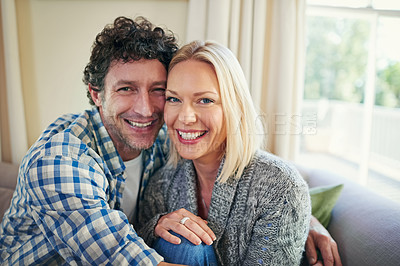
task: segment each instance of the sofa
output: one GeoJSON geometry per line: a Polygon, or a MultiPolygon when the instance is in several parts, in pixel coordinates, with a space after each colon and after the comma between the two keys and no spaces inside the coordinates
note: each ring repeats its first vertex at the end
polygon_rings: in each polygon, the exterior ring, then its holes
{"type": "Polygon", "coordinates": [[[345,178],[324,170],[318,169],[313,169],[296,166],[300,172],[307,181],[310,187],[325,186],[340,184],[344,184],[343,189],[332,211],[330,223],[327,228],[330,233],[337,243],[343,265],[354,266],[400,266],[400,204],[385,198],[362,186],[345,178]]]}
{"type": "Polygon", "coordinates": [[[2,220],[4,213],[8,208],[10,204],[11,199],[16,186],[18,173],[18,166],[13,164],[8,163],[0,162],[0,221],[2,220]]]}
{"type": "MultiPolygon", "coordinates": [[[[342,177],[326,171],[318,169],[313,169],[297,166],[300,172],[307,181],[310,187],[322,186],[338,184],[344,184],[341,194],[333,209],[331,219],[327,229],[336,241],[338,246],[343,265],[354,266],[396,266],[400,265],[400,204],[386,199],[359,185],[342,177]]],[[[0,163],[0,220],[2,219],[4,212],[8,207],[15,187],[18,170],[16,165],[5,163],[0,163]]]]}

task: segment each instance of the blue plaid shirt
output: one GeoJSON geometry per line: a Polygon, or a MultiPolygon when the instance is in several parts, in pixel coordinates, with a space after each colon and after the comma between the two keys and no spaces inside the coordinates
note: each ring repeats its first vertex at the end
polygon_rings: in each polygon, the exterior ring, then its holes
{"type": "MultiPolygon", "coordinates": [[[[124,164],[102,122],[96,107],[79,115],[65,115],[59,118],[44,131],[36,143],[32,146],[23,160],[20,168],[17,186],[9,209],[4,216],[0,229],[0,264],[19,265],[43,264],[102,265],[156,265],[163,259],[153,249],[149,248],[137,234],[121,209],[122,193],[125,183],[124,164]]],[[[165,126],[161,131],[154,145],[149,149],[144,151],[144,169],[141,187],[141,194],[147,183],[148,177],[164,164],[167,151],[165,126]]]]}

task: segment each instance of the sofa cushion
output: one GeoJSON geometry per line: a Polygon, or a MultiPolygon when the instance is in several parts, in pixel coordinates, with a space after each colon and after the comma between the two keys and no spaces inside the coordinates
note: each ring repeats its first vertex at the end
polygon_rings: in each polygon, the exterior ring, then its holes
{"type": "Polygon", "coordinates": [[[9,208],[11,200],[14,190],[9,189],[0,187],[0,222],[2,219],[5,211],[9,208]]]}
{"type": "Polygon", "coordinates": [[[14,192],[17,181],[18,173],[18,166],[13,164],[8,163],[0,162],[0,221],[2,220],[4,213],[8,208],[9,207],[13,192],[14,192]]]}
{"type": "Polygon", "coordinates": [[[319,220],[320,223],[326,228],[330,222],[332,210],[336,203],[337,199],[338,199],[343,187],[343,183],[338,185],[321,186],[310,188],[310,194],[312,205],[312,215],[319,220]]]}

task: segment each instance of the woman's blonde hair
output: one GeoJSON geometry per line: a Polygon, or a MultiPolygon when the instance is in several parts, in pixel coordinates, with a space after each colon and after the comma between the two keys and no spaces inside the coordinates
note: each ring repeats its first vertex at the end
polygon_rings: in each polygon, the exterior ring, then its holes
{"type": "MultiPolygon", "coordinates": [[[[178,63],[189,60],[196,60],[210,64],[214,68],[218,81],[227,135],[225,155],[225,162],[221,172],[217,180],[221,182],[226,182],[231,175],[239,179],[245,168],[249,163],[257,149],[262,148],[264,135],[262,124],[255,109],[242,68],[235,56],[228,48],[214,41],[194,41],[179,49],[169,65],[169,73],[178,63]]],[[[178,162],[181,158],[171,142],[170,156],[168,162],[169,165],[176,166],[178,162]]]]}

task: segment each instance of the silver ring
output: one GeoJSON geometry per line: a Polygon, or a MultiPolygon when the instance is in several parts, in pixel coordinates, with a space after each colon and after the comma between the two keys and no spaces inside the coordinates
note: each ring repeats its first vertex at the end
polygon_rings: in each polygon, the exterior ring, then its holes
{"type": "Polygon", "coordinates": [[[179,223],[183,225],[184,225],[186,221],[190,219],[189,217],[183,217],[180,221],[179,223]]]}

